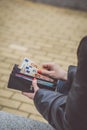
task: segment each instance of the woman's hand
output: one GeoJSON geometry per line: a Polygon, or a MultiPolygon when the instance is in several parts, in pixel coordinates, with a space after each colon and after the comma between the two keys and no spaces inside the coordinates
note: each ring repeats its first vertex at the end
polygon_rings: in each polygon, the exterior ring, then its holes
{"type": "Polygon", "coordinates": [[[34,93],[32,93],[22,92],[22,94],[33,100],[36,93],[39,89],[38,85],[37,87],[37,81],[35,77],[32,82],[32,86],[34,87],[34,93]]]}
{"type": "Polygon", "coordinates": [[[47,63],[42,65],[43,69],[42,70],[38,70],[38,73],[43,75],[47,75],[46,76],[59,80],[57,79],[67,80],[67,74],[65,70],[64,70],[58,65],[54,63],[47,63]]]}

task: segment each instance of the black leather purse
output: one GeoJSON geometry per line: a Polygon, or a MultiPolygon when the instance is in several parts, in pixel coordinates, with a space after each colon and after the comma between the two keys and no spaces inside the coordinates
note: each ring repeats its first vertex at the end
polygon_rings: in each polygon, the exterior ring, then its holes
{"type": "MultiPolygon", "coordinates": [[[[20,69],[19,69],[17,64],[15,64],[9,78],[8,84],[8,88],[19,90],[25,92],[32,92],[33,94],[34,90],[34,89],[32,85],[32,81],[34,77],[32,76],[27,75],[20,72],[20,69]]],[[[50,90],[55,91],[56,87],[56,82],[51,82],[41,79],[37,78],[37,83],[40,89],[41,88],[50,90]]]]}

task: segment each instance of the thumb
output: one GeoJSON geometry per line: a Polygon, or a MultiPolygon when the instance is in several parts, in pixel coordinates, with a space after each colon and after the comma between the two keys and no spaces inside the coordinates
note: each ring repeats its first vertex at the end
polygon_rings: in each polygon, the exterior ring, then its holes
{"type": "Polygon", "coordinates": [[[52,77],[54,73],[54,71],[50,71],[43,69],[45,70],[38,70],[38,73],[43,75],[52,77]]]}
{"type": "Polygon", "coordinates": [[[49,75],[49,71],[44,69],[45,70],[38,70],[38,73],[44,75],[49,75]]]}
{"type": "Polygon", "coordinates": [[[32,87],[33,85],[35,93],[38,89],[39,89],[37,85],[37,79],[35,77],[32,82],[32,87]]]}

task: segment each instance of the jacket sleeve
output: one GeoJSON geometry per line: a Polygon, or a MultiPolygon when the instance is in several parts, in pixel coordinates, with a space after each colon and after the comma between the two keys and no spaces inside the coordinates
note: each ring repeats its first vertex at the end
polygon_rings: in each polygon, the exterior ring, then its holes
{"type": "Polygon", "coordinates": [[[59,92],[67,95],[69,92],[71,88],[72,83],[76,73],[77,67],[75,66],[70,65],[68,69],[68,73],[67,78],[69,80],[61,80],[61,79],[57,81],[57,91],[59,92]]]}
{"type": "Polygon", "coordinates": [[[41,89],[39,89],[36,94],[34,98],[34,102],[37,109],[43,117],[47,120],[48,120],[48,121],[53,127],[58,129],[61,130],[62,124],[63,113],[67,97],[67,96],[64,95],[58,92],[54,92],[49,90],[41,89]]]}
{"type": "MultiPolygon", "coordinates": [[[[36,94],[34,98],[34,102],[37,109],[44,118],[55,128],[61,130],[63,129],[63,120],[65,107],[67,99],[67,96],[59,92],[55,92],[48,90],[43,89],[39,89],[36,94]]],[[[72,72],[69,70],[68,72],[69,84],[73,77],[73,70],[72,72]]],[[[69,69],[73,69],[70,67],[69,67],[69,69]]]]}

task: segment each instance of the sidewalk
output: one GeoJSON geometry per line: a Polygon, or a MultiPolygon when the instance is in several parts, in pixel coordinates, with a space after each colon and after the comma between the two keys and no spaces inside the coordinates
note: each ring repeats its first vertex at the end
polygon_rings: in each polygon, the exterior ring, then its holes
{"type": "Polygon", "coordinates": [[[42,64],[42,63],[50,61],[58,63],[65,69],[67,70],[68,66],[71,64],[76,65],[76,50],[79,43],[79,42],[83,36],[87,35],[87,12],[71,10],[67,9],[50,6],[37,3],[32,3],[31,1],[17,0],[1,0],[0,3],[0,110],[8,112],[31,118],[45,122],[45,121],[42,117],[37,111],[32,101],[26,97],[22,96],[20,92],[13,90],[8,89],[7,86],[8,78],[14,64],[20,64],[22,60],[24,57],[28,57],[34,61],[38,64],[42,64]]]}

